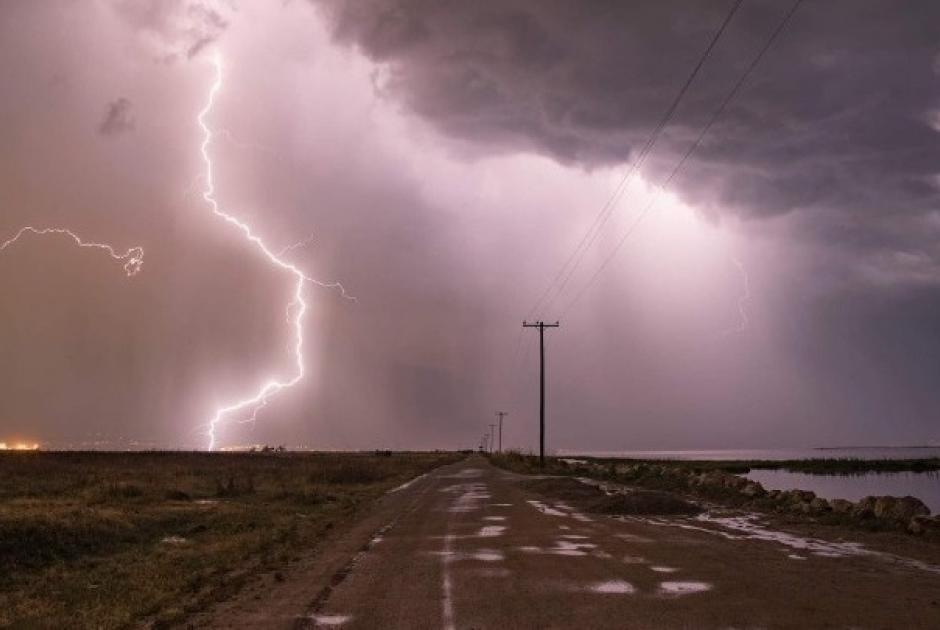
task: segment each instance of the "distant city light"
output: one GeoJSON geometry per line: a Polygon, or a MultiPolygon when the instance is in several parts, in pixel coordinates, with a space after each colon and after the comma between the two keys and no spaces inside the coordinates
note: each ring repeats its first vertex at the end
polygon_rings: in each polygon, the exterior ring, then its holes
{"type": "Polygon", "coordinates": [[[0,442],[0,451],[34,451],[39,450],[40,446],[38,443],[18,442],[12,443],[0,442]]]}

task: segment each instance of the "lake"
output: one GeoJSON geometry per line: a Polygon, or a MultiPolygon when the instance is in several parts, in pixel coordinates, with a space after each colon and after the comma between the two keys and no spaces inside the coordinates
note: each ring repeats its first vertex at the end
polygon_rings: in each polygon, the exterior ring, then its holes
{"type": "Polygon", "coordinates": [[[844,499],[856,501],[867,496],[913,496],[921,500],[930,508],[932,513],[940,513],[940,473],[935,472],[915,473],[910,472],[890,473],[868,473],[852,475],[817,475],[779,470],[753,470],[744,477],[759,482],[766,490],[787,490],[796,489],[812,491],[818,496],[828,499],[844,499]]]}
{"type": "Polygon", "coordinates": [[[843,458],[862,459],[916,459],[940,457],[940,446],[925,446],[921,447],[856,447],[834,448],[772,449],[676,450],[659,450],[591,451],[558,450],[557,454],[565,456],[586,456],[612,458],[657,459],[672,460],[704,460],[717,461],[740,460],[772,460],[831,459],[843,458]]]}

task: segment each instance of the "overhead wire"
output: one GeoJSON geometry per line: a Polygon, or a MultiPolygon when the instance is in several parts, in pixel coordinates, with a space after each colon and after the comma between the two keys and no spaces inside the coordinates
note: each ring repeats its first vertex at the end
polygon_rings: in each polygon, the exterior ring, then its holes
{"type": "Polygon", "coordinates": [[[527,320],[537,312],[547,298],[545,309],[552,305],[568,284],[587,252],[601,234],[601,230],[614,211],[616,204],[632,177],[640,168],[653,148],[662,132],[672,119],[682,100],[740,7],[744,0],[735,0],[729,11],[666,111],[652,132],[638,155],[619,182],[572,253],[526,315],[527,320]]]}
{"type": "Polygon", "coordinates": [[[689,158],[699,147],[704,139],[731,102],[740,91],[750,76],[788,24],[804,0],[795,0],[763,46],[755,56],[702,129],[696,139],[689,147],[659,187],[661,191],[652,198],[622,236],[594,273],[565,308],[562,313],[562,317],[576,305],[584,294],[597,280],[638,226],[649,213],[662,195],[662,190],[666,188],[681,170],[689,158]]]}

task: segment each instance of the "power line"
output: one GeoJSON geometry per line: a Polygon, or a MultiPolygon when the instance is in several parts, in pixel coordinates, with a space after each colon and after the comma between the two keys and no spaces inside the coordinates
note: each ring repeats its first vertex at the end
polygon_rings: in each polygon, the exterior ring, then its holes
{"type": "Polygon", "coordinates": [[[664,129],[671,120],[685,95],[707,59],[743,2],[743,0],[736,0],[672,102],[647,140],[642,150],[618,184],[613,193],[607,200],[581,240],[559,271],[528,313],[527,318],[535,314],[544,301],[553,293],[553,288],[558,285],[553,295],[545,305],[547,309],[562,292],[575,272],[584,256],[600,235],[603,226],[612,214],[616,204],[630,179],[640,168],[664,129]]]}
{"type": "MultiPolygon", "coordinates": [[[[765,44],[756,55],[702,129],[694,142],[686,151],[660,186],[661,190],[666,188],[681,170],[691,155],[697,150],[712,127],[744,85],[749,77],[787,25],[804,0],[796,0],[772,33],[765,44]]],[[[635,230],[660,198],[662,191],[653,197],[623,235],[614,248],[602,262],[600,266],[563,311],[562,317],[578,302],[583,295],[596,281],[602,272],[617,254],[622,246],[635,230]]]]}

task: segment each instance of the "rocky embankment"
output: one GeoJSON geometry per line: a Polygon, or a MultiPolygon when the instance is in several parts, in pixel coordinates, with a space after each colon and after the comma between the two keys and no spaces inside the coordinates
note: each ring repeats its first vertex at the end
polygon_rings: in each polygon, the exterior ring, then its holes
{"type": "Polygon", "coordinates": [[[604,464],[580,461],[575,463],[561,463],[577,472],[593,476],[599,475],[621,483],[686,493],[705,499],[715,500],[741,507],[813,519],[822,522],[851,525],[872,529],[895,529],[940,540],[940,516],[931,516],[929,508],[916,497],[870,496],[855,502],[840,499],[828,500],[804,490],[766,490],[761,484],[738,475],[718,470],[703,471],[680,466],[642,463],[632,464],[604,464]]]}

